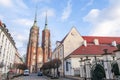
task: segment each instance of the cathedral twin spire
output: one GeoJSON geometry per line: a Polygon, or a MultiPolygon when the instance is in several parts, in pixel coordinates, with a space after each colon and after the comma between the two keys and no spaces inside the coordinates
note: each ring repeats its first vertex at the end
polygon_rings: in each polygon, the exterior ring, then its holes
{"type": "MultiPolygon", "coordinates": [[[[37,8],[36,6],[35,16],[33,26],[34,28],[36,26],[37,28],[37,8]]],[[[47,21],[47,11],[46,14],[45,25],[44,29],[48,29],[47,24],[48,26],[47,21]]]]}

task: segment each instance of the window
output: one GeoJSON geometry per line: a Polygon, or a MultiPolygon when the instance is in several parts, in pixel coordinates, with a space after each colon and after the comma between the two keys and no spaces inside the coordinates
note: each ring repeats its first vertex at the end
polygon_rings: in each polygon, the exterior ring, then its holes
{"type": "Polygon", "coordinates": [[[69,71],[68,65],[69,67],[68,63],[70,62],[66,62],[66,71],[69,71]]]}

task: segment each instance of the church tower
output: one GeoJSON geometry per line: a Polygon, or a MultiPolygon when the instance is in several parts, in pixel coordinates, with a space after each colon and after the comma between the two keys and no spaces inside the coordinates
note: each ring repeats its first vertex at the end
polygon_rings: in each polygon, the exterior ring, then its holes
{"type": "Polygon", "coordinates": [[[51,58],[51,48],[50,35],[50,31],[47,26],[48,26],[47,21],[47,13],[46,13],[45,26],[43,31],[42,32],[42,42],[43,56],[43,63],[44,63],[50,60],[51,58]]]}
{"type": "Polygon", "coordinates": [[[37,72],[38,67],[37,69],[38,64],[37,66],[38,60],[38,55],[40,54],[38,45],[39,43],[38,39],[39,41],[39,27],[37,25],[37,11],[35,14],[35,17],[33,25],[30,30],[29,39],[28,45],[27,48],[26,63],[27,66],[30,71],[30,73],[35,72],[37,72]]]}

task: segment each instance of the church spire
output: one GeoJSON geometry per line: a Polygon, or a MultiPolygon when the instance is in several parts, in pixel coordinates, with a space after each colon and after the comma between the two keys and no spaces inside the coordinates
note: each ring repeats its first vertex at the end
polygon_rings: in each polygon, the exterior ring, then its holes
{"type": "Polygon", "coordinates": [[[45,28],[43,29],[48,29],[47,24],[47,12],[46,10],[46,15],[45,24],[45,28]]]}
{"type": "Polygon", "coordinates": [[[36,7],[35,16],[33,26],[37,26],[37,5],[36,7]]]}

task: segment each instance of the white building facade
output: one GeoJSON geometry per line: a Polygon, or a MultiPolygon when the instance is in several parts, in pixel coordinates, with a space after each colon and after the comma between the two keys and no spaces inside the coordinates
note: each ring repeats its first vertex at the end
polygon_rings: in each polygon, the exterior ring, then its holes
{"type": "Polygon", "coordinates": [[[7,29],[5,24],[1,23],[0,24],[0,63],[3,63],[4,66],[1,68],[0,69],[1,73],[7,73],[14,63],[15,54],[17,49],[16,49],[14,40],[13,39],[10,34],[9,32],[8,34],[8,29],[7,29]]]}
{"type": "Polygon", "coordinates": [[[59,67],[59,71],[62,73],[61,76],[63,75],[68,76],[79,76],[84,79],[85,78],[87,78],[87,80],[91,79],[93,76],[91,74],[91,70],[92,68],[95,72],[94,68],[96,64],[98,64],[97,67],[99,67],[105,72],[102,73],[105,73],[105,78],[108,79],[113,79],[115,75],[114,72],[110,71],[114,68],[111,65],[116,59],[115,55],[113,51],[116,50],[116,45],[119,44],[120,44],[120,37],[107,37],[89,36],[81,36],[78,31],[74,28],[72,28],[70,32],[64,37],[62,41],[57,41],[56,45],[57,45],[53,52],[52,59],[57,58],[58,58],[62,61],[62,65],[59,67]],[[107,49],[109,54],[109,56],[107,55],[101,55],[104,53],[103,49],[107,49]],[[105,57],[108,56],[107,58],[105,57]],[[100,66],[99,65],[100,63],[100,66]]]}

